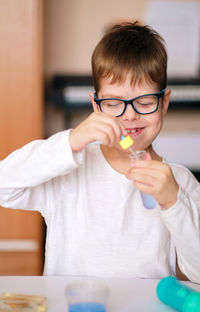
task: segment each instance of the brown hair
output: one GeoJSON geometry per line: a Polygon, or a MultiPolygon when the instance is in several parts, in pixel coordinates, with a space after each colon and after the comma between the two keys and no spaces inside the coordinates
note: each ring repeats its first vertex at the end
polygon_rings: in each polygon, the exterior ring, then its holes
{"type": "Polygon", "coordinates": [[[165,88],[167,83],[167,55],[163,38],[155,31],[150,27],[141,25],[137,22],[132,23],[125,23],[116,25],[106,34],[104,36],[97,45],[92,56],[92,72],[95,91],[98,92],[100,87],[100,83],[103,78],[111,78],[111,83],[119,82],[119,83],[123,82],[127,74],[131,73],[131,81],[134,85],[137,81],[139,83],[144,79],[155,82],[160,90],[165,88]]]}

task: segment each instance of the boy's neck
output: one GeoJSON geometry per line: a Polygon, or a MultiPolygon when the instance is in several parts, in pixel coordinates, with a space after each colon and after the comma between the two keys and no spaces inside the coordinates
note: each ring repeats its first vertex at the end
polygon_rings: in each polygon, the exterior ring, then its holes
{"type": "Polygon", "coordinates": [[[152,144],[146,151],[150,153],[152,160],[161,161],[162,161],[162,159],[154,150],[152,146],[152,144]]]}
{"type": "Polygon", "coordinates": [[[105,159],[113,169],[122,174],[125,174],[128,170],[130,167],[130,158],[128,153],[126,153],[122,150],[118,149],[115,147],[110,147],[103,145],[101,145],[101,150],[105,159]]]}
{"type": "MultiPolygon", "coordinates": [[[[122,174],[126,174],[128,170],[130,167],[130,158],[128,153],[115,147],[110,147],[103,145],[101,145],[101,150],[105,159],[110,165],[113,169],[122,174]]],[[[147,150],[150,154],[153,160],[162,161],[162,158],[154,151],[152,146],[150,146],[147,150]]]]}

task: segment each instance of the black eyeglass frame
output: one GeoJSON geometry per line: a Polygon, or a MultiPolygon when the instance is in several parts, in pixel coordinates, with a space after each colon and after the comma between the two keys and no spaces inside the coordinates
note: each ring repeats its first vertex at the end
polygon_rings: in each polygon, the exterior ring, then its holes
{"type": "Polygon", "coordinates": [[[164,96],[166,90],[164,89],[159,92],[155,93],[147,94],[136,97],[129,100],[127,100],[116,98],[108,98],[98,99],[97,96],[96,91],[94,94],[94,100],[99,107],[101,111],[102,112],[103,112],[101,106],[101,102],[105,100],[119,100],[123,102],[125,104],[123,112],[119,115],[118,115],[114,117],[119,117],[123,115],[125,112],[128,104],[130,104],[136,113],[140,114],[141,115],[146,115],[154,113],[158,109],[159,105],[159,99],[164,96]],[[157,98],[157,104],[156,108],[152,112],[146,113],[142,113],[138,112],[138,111],[135,107],[133,103],[136,99],[143,97],[147,97],[145,96],[156,96],[157,98]]]}

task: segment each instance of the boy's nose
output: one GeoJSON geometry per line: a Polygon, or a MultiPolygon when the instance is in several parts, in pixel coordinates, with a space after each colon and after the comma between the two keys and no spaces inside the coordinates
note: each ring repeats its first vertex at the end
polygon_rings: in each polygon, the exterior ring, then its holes
{"type": "Polygon", "coordinates": [[[126,108],[125,112],[122,116],[123,120],[133,120],[138,119],[140,118],[140,114],[135,111],[131,105],[132,104],[128,104],[126,108]]]}

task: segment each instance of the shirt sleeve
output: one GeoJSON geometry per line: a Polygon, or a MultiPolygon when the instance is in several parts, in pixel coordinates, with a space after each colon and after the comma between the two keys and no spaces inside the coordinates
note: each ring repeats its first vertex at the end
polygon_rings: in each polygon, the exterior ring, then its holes
{"type": "Polygon", "coordinates": [[[47,198],[45,186],[45,182],[46,182],[58,176],[64,175],[68,173],[73,169],[77,167],[82,160],[82,152],[72,153],[71,147],[69,143],[69,130],[58,133],[45,140],[36,140],[29,143],[10,154],[10,155],[0,162],[0,205],[4,207],[33,210],[38,210],[35,204],[36,200],[44,203],[47,198]]]}
{"type": "Polygon", "coordinates": [[[178,263],[181,270],[192,282],[200,283],[200,184],[195,178],[187,169],[183,170],[179,168],[179,172],[177,176],[177,181],[179,184],[179,190],[178,199],[175,205],[170,208],[166,210],[161,210],[161,216],[163,221],[165,225],[168,229],[171,235],[172,240],[175,246],[178,260],[178,263]]]}

